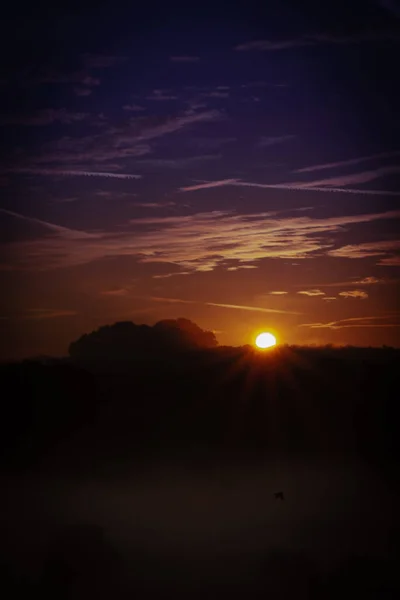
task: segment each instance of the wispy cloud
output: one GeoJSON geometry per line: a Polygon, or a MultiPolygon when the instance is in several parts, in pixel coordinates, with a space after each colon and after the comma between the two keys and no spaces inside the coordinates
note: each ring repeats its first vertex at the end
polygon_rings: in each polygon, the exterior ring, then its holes
{"type": "Polygon", "coordinates": [[[244,181],[240,179],[226,179],[192,186],[182,187],[179,190],[184,192],[195,191],[205,188],[224,186],[253,187],[263,189],[271,189],[295,191],[311,191],[316,192],[343,193],[361,195],[395,196],[399,196],[400,192],[380,190],[357,189],[353,188],[337,187],[330,185],[324,180],[324,185],[316,185],[317,182],[311,182],[307,183],[301,182],[273,184],[264,184],[244,181]]]}
{"type": "Polygon", "coordinates": [[[147,100],[159,101],[163,101],[176,100],[179,98],[177,96],[172,94],[168,90],[164,90],[156,89],[154,90],[153,90],[152,94],[146,97],[147,100]]]}
{"type": "Polygon", "coordinates": [[[283,143],[292,139],[296,137],[295,135],[282,135],[280,136],[262,136],[259,141],[258,144],[259,147],[268,147],[274,145],[283,143]]]}
{"type": "Polygon", "coordinates": [[[85,67],[89,69],[96,69],[109,68],[122,63],[126,61],[127,57],[122,56],[104,55],[85,53],[87,54],[83,54],[83,62],[85,67]]]}
{"type": "Polygon", "coordinates": [[[372,285],[385,284],[397,282],[397,279],[382,278],[378,278],[373,276],[369,276],[360,279],[343,281],[339,281],[333,282],[331,281],[323,283],[316,284],[317,286],[324,287],[340,287],[342,288],[346,286],[372,285]]]}
{"type": "Polygon", "coordinates": [[[373,276],[368,276],[354,282],[353,281],[354,285],[372,285],[382,283],[386,282],[385,281],[384,279],[375,277],[373,276]]]}
{"type": "Polygon", "coordinates": [[[180,169],[189,167],[193,165],[207,161],[220,159],[221,155],[214,154],[212,155],[203,155],[190,157],[186,157],[171,159],[163,158],[165,159],[145,159],[136,161],[135,164],[140,165],[146,167],[180,169]]]}
{"type": "Polygon", "coordinates": [[[229,92],[227,91],[214,90],[216,91],[212,91],[200,94],[204,97],[215,98],[228,98],[229,96],[229,92]]]}
{"type": "Polygon", "coordinates": [[[345,175],[341,175],[311,182],[296,182],[291,185],[308,188],[327,186],[340,187],[357,184],[364,184],[382,177],[393,174],[400,173],[400,165],[390,165],[388,166],[380,167],[373,170],[345,175]]]}
{"type": "Polygon", "coordinates": [[[202,302],[172,298],[154,297],[149,298],[154,301],[161,302],[173,303],[192,304],[202,304],[208,306],[223,308],[246,311],[254,312],[269,313],[288,314],[292,314],[297,315],[302,313],[289,311],[273,309],[262,307],[228,304],[224,303],[208,302],[202,302]]]}
{"type": "MultiPolygon", "coordinates": [[[[29,158],[29,164],[25,167],[37,167],[44,164],[47,168],[60,164],[65,171],[65,166],[74,164],[85,165],[85,171],[93,171],[97,170],[87,167],[116,160],[139,157],[150,153],[151,149],[147,142],[179,131],[197,124],[218,119],[221,115],[219,111],[210,110],[190,115],[182,115],[173,117],[165,116],[149,116],[129,118],[121,125],[113,126],[104,123],[101,132],[81,137],[64,137],[43,147],[42,152],[37,152],[29,158]]],[[[103,170],[108,172],[112,170],[107,166],[103,170]]]]}
{"type": "Polygon", "coordinates": [[[366,42],[400,42],[400,35],[396,32],[384,30],[380,31],[376,30],[369,31],[359,32],[348,35],[336,35],[327,33],[321,34],[311,34],[293,38],[278,40],[259,40],[248,42],[238,45],[235,49],[239,51],[276,51],[321,44],[345,45],[350,44],[356,44],[366,42]]]}
{"type": "Polygon", "coordinates": [[[69,124],[81,121],[88,117],[88,113],[74,112],[69,111],[64,108],[62,109],[47,109],[39,110],[29,115],[23,114],[0,115],[0,126],[8,125],[37,126],[41,126],[50,125],[56,122],[64,124],[69,124]]]}
{"type": "Polygon", "coordinates": [[[379,260],[378,264],[384,266],[390,266],[399,267],[400,265],[400,256],[389,256],[379,260]]]}
{"type": "MultiPolygon", "coordinates": [[[[396,251],[400,250],[400,240],[382,240],[384,241],[369,242],[347,245],[337,248],[329,250],[328,255],[341,258],[355,259],[375,257],[384,256],[388,254],[393,255],[396,251]]],[[[395,266],[398,264],[397,257],[390,256],[388,261],[385,259],[381,259],[378,264],[390,264],[390,261],[395,258],[393,265],[395,266]]]]}
{"type": "Polygon", "coordinates": [[[385,152],[371,155],[344,160],[333,162],[309,166],[294,170],[293,172],[301,173],[304,172],[313,172],[315,171],[331,169],[339,167],[345,167],[373,160],[381,159],[386,158],[391,158],[400,155],[400,150],[395,152],[385,152]]]}
{"type": "Polygon", "coordinates": [[[255,312],[268,313],[291,314],[301,314],[301,313],[290,311],[274,309],[267,308],[261,307],[248,306],[219,303],[208,302],[206,303],[208,306],[212,306],[224,308],[241,310],[255,312]]]}
{"type": "Polygon", "coordinates": [[[198,62],[201,58],[197,56],[184,55],[180,55],[182,56],[171,56],[170,59],[171,62],[180,63],[191,63],[198,62]]]}
{"type": "Polygon", "coordinates": [[[400,322],[398,322],[398,317],[394,315],[379,315],[377,316],[354,317],[335,321],[322,323],[322,322],[299,324],[298,327],[307,327],[313,329],[321,329],[325,328],[330,329],[355,328],[384,327],[394,328],[395,327],[400,327],[400,322]],[[388,321],[385,323],[381,323],[381,321],[388,321]]]}
{"type": "Polygon", "coordinates": [[[138,112],[146,110],[145,108],[139,105],[135,104],[126,104],[122,107],[124,111],[138,112]]]}
{"type": "Polygon", "coordinates": [[[86,233],[77,232],[55,225],[53,231],[54,235],[27,241],[9,243],[7,249],[15,267],[44,269],[83,264],[106,257],[131,256],[143,263],[171,263],[180,270],[190,272],[213,270],[217,266],[225,268],[241,265],[256,265],[261,259],[302,259],[325,254],[331,250],[335,233],[341,232],[344,225],[372,222],[383,218],[400,217],[400,211],[317,219],[297,213],[289,215],[264,212],[243,215],[230,211],[213,211],[186,215],[158,216],[132,219],[118,230],[86,233]]]}
{"type": "Polygon", "coordinates": [[[352,298],[367,299],[369,294],[364,291],[360,290],[352,290],[350,291],[345,291],[339,292],[338,296],[341,296],[345,298],[352,298]]]}
{"type": "Polygon", "coordinates": [[[186,300],[174,298],[162,297],[155,297],[153,296],[149,298],[149,300],[157,302],[173,303],[190,304],[197,304],[198,302],[196,301],[186,300]]]}
{"type": "Polygon", "coordinates": [[[75,86],[73,89],[74,92],[76,96],[80,96],[83,97],[91,95],[93,90],[91,88],[87,87],[83,87],[75,86]]]}
{"type": "Polygon", "coordinates": [[[65,73],[66,72],[56,71],[52,69],[47,69],[33,79],[31,83],[58,84],[79,84],[87,88],[91,88],[100,85],[100,80],[98,77],[94,77],[85,70],[74,71],[65,73]]]}
{"type": "Polygon", "coordinates": [[[101,292],[101,295],[115,297],[121,297],[126,296],[129,292],[129,290],[125,288],[115,288],[117,289],[106,290],[101,292]]]}
{"type": "Polygon", "coordinates": [[[305,290],[299,291],[296,293],[313,297],[316,296],[324,296],[325,294],[326,293],[318,289],[311,289],[309,290],[305,290]]]}
{"type": "Polygon", "coordinates": [[[232,185],[236,182],[240,180],[237,179],[225,179],[216,181],[206,182],[190,186],[182,187],[181,186],[180,191],[184,192],[202,190],[200,189],[205,189],[225,186],[232,185]]]}
{"type": "Polygon", "coordinates": [[[43,227],[63,239],[71,241],[76,240],[93,239],[99,236],[93,233],[89,233],[85,231],[71,229],[46,221],[33,217],[23,215],[6,209],[0,208],[0,212],[7,215],[30,223],[39,225],[43,227]]]}
{"type": "Polygon", "coordinates": [[[242,264],[244,265],[240,265],[232,266],[227,268],[227,271],[235,271],[243,269],[255,269],[258,267],[255,265],[250,265],[242,264]]]}
{"type": "Polygon", "coordinates": [[[289,293],[286,291],[281,291],[277,290],[279,291],[272,291],[268,293],[271,295],[285,295],[289,293]]]}
{"type": "Polygon", "coordinates": [[[180,271],[176,272],[163,274],[153,275],[152,277],[155,279],[164,279],[176,276],[186,275],[190,275],[192,273],[189,271],[180,271]]]}
{"type": "Polygon", "coordinates": [[[207,138],[195,137],[190,140],[190,145],[200,149],[207,150],[217,149],[224,145],[233,143],[237,141],[237,138],[231,137],[225,137],[207,138]]]}
{"type": "Polygon", "coordinates": [[[133,206],[140,208],[156,209],[163,208],[167,208],[176,207],[178,203],[169,201],[170,202],[136,202],[132,203],[132,207],[133,206]]]}
{"type": "Polygon", "coordinates": [[[121,179],[139,179],[143,176],[136,174],[101,172],[74,170],[67,170],[55,168],[28,168],[11,168],[7,170],[7,172],[45,176],[61,176],[80,177],[82,176],[121,179]]]}

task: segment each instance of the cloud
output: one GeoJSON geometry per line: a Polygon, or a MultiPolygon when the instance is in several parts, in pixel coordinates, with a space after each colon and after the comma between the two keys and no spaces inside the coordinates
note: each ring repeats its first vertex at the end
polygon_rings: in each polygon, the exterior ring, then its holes
{"type": "Polygon", "coordinates": [[[272,184],[263,184],[243,181],[239,179],[226,179],[213,182],[180,188],[180,191],[186,192],[189,191],[196,191],[200,189],[212,187],[233,185],[240,187],[253,187],[263,189],[273,189],[295,191],[305,191],[337,193],[344,193],[360,195],[400,196],[400,192],[387,191],[383,190],[353,189],[355,188],[344,188],[328,186],[317,186],[315,182],[304,183],[303,182],[272,184]]]}
{"type": "Polygon", "coordinates": [[[221,155],[217,155],[204,155],[191,157],[187,157],[172,159],[150,159],[138,160],[135,164],[147,167],[180,169],[189,167],[205,161],[216,160],[221,158],[221,155]]]}
{"type": "Polygon", "coordinates": [[[174,298],[156,297],[151,297],[149,298],[151,301],[160,302],[173,303],[192,304],[196,304],[200,302],[195,301],[179,299],[174,298]]]}
{"type": "MultiPolygon", "coordinates": [[[[150,117],[142,116],[126,119],[122,125],[112,126],[104,124],[107,128],[101,132],[81,137],[65,136],[57,141],[46,144],[41,152],[36,152],[30,157],[28,167],[36,167],[43,164],[48,168],[52,165],[61,164],[64,170],[66,165],[80,164],[86,166],[85,170],[90,171],[96,171],[86,165],[104,163],[113,160],[118,160],[143,156],[151,152],[151,148],[147,142],[179,131],[199,123],[217,120],[222,114],[218,111],[212,110],[190,115],[171,116],[159,115],[150,117]]],[[[111,170],[108,166],[103,170],[108,172],[111,170]]]]}
{"type": "MultiPolygon", "coordinates": [[[[352,244],[329,250],[328,255],[336,257],[353,259],[368,258],[378,256],[382,256],[400,250],[400,240],[382,240],[384,241],[371,242],[367,242],[359,244],[352,244]]],[[[379,264],[388,264],[386,263],[382,263],[383,258],[379,264]]]]}
{"type": "Polygon", "coordinates": [[[196,185],[183,187],[180,188],[180,191],[185,192],[192,191],[196,191],[201,189],[205,189],[219,187],[233,184],[240,180],[236,179],[226,179],[222,180],[215,181],[202,183],[196,185]]]}
{"type": "Polygon", "coordinates": [[[307,327],[313,329],[320,329],[324,328],[331,329],[354,328],[387,327],[399,327],[400,323],[396,322],[393,322],[393,319],[399,318],[394,315],[380,315],[376,316],[355,317],[324,323],[313,323],[299,324],[298,327],[307,327]],[[380,323],[380,320],[390,321],[387,323],[380,323]]]}
{"type": "Polygon", "coordinates": [[[268,83],[264,81],[252,81],[254,82],[249,82],[245,84],[241,84],[241,87],[244,88],[254,88],[254,87],[258,88],[263,87],[267,87],[268,85],[268,83]]]}
{"type": "Polygon", "coordinates": [[[344,167],[372,160],[380,159],[385,158],[389,158],[400,155],[399,151],[394,152],[387,152],[360,157],[328,163],[321,164],[309,166],[294,170],[293,172],[301,173],[304,172],[312,172],[320,170],[330,169],[338,167],[344,167]]]}
{"type": "Polygon", "coordinates": [[[185,215],[144,217],[131,219],[125,226],[112,231],[78,232],[51,223],[47,224],[53,235],[31,240],[7,243],[7,250],[14,268],[48,269],[83,264],[106,257],[130,256],[142,263],[168,263],[183,271],[191,272],[212,270],[218,267],[226,269],[234,265],[254,265],[263,259],[304,259],[325,254],[331,250],[335,233],[340,233],[344,225],[365,222],[370,222],[389,217],[400,217],[400,211],[391,211],[387,213],[342,216],[317,219],[297,213],[290,215],[265,212],[242,215],[232,211],[211,211],[185,215]]]}
{"type": "Polygon", "coordinates": [[[192,56],[186,55],[188,56],[181,55],[183,56],[171,56],[170,59],[171,62],[182,63],[192,63],[197,62],[201,59],[197,56],[192,56]]]}
{"type": "Polygon", "coordinates": [[[138,111],[142,111],[147,110],[143,107],[135,104],[126,104],[121,108],[126,111],[134,111],[132,112],[138,111]]]}
{"type": "Polygon", "coordinates": [[[65,176],[78,177],[82,176],[91,177],[112,178],[119,179],[139,179],[143,176],[135,174],[103,172],[101,172],[74,170],[67,170],[55,168],[30,168],[22,168],[8,169],[8,172],[13,173],[29,174],[33,175],[50,176],[65,176]]]}
{"type": "Polygon", "coordinates": [[[83,54],[83,62],[85,67],[89,69],[93,68],[94,69],[104,68],[108,68],[122,63],[126,61],[127,57],[122,56],[102,55],[86,53],[87,54],[83,54]]]}
{"type": "Polygon", "coordinates": [[[74,87],[74,91],[75,95],[83,97],[88,96],[92,94],[92,89],[83,87],[74,87]]]}
{"type": "Polygon", "coordinates": [[[51,69],[48,69],[33,80],[32,83],[53,84],[57,83],[62,84],[80,84],[80,85],[88,88],[100,85],[100,79],[92,76],[85,70],[75,71],[67,73],[58,72],[51,69]]]}
{"type": "Polygon", "coordinates": [[[37,320],[48,319],[52,319],[72,316],[76,316],[78,313],[75,311],[62,309],[37,308],[33,309],[28,309],[28,314],[24,318],[37,320]]]}
{"type": "Polygon", "coordinates": [[[134,206],[140,208],[149,208],[151,209],[168,208],[177,206],[177,203],[173,202],[135,202],[130,206],[134,206]]]}
{"type": "Polygon", "coordinates": [[[314,296],[324,296],[325,294],[326,293],[318,289],[312,289],[308,290],[305,290],[299,291],[296,293],[313,297],[314,296]]]}
{"type": "Polygon", "coordinates": [[[153,275],[152,277],[155,279],[161,279],[168,278],[181,275],[189,275],[192,273],[189,271],[181,271],[177,272],[169,273],[165,274],[153,275]]]}
{"type": "Polygon", "coordinates": [[[290,185],[299,187],[302,186],[306,188],[328,186],[341,187],[349,185],[368,183],[369,182],[384,176],[393,174],[400,173],[400,165],[389,165],[391,166],[380,167],[373,170],[339,176],[332,177],[320,180],[309,182],[296,182],[290,185]]]}
{"type": "Polygon", "coordinates": [[[210,150],[213,149],[217,149],[224,145],[232,143],[237,141],[237,138],[231,137],[209,138],[201,138],[197,137],[190,140],[190,144],[195,147],[201,149],[206,149],[210,150]]]}
{"type": "Polygon", "coordinates": [[[16,114],[12,115],[0,115],[0,126],[18,125],[23,126],[43,126],[52,124],[56,122],[64,124],[69,124],[81,121],[87,118],[89,114],[85,113],[67,111],[64,107],[63,109],[45,109],[39,110],[30,115],[20,115],[16,114]]]}
{"type": "Polygon", "coordinates": [[[336,297],[332,296],[324,296],[322,299],[325,301],[331,302],[330,301],[336,300],[336,297]]]}
{"type": "Polygon", "coordinates": [[[373,276],[369,276],[364,278],[363,278],[354,282],[353,283],[353,284],[358,285],[369,285],[381,283],[382,283],[386,281],[373,276]]]}
{"type": "Polygon", "coordinates": [[[61,226],[33,217],[26,216],[6,209],[0,208],[0,212],[7,215],[30,223],[39,225],[43,227],[53,233],[66,240],[77,240],[92,239],[97,237],[97,234],[94,234],[79,230],[75,230],[61,226]]]}
{"type": "Polygon", "coordinates": [[[399,267],[400,265],[400,256],[391,256],[380,259],[378,262],[379,265],[386,266],[390,266],[399,267]]]}
{"type": "Polygon", "coordinates": [[[292,314],[298,315],[302,313],[273,309],[263,307],[259,307],[239,305],[235,305],[222,303],[208,302],[201,302],[171,298],[155,297],[151,297],[150,300],[161,302],[175,303],[192,304],[202,304],[208,306],[238,310],[267,313],[292,314]]]}
{"type": "Polygon", "coordinates": [[[286,291],[272,291],[268,293],[271,295],[285,295],[289,293],[286,291]]]}
{"type": "Polygon", "coordinates": [[[259,147],[267,147],[285,142],[296,137],[297,136],[291,135],[283,135],[281,136],[262,136],[258,144],[259,147]]]}
{"type": "Polygon", "coordinates": [[[177,100],[178,98],[177,96],[173,95],[166,90],[155,89],[151,95],[146,97],[147,100],[160,101],[164,101],[177,100]]]}
{"type": "Polygon", "coordinates": [[[364,291],[358,290],[352,290],[350,291],[345,291],[339,292],[339,294],[337,295],[347,298],[354,298],[367,299],[369,294],[364,291]]]}
{"type": "Polygon", "coordinates": [[[396,32],[375,30],[371,31],[360,32],[348,35],[320,34],[314,34],[304,35],[300,37],[271,41],[273,40],[258,40],[241,44],[234,48],[239,51],[276,51],[322,44],[343,45],[367,42],[396,42],[400,41],[400,35],[396,32]]]}
{"type": "Polygon", "coordinates": [[[118,297],[126,296],[129,292],[126,288],[115,288],[117,289],[106,290],[101,292],[101,295],[107,296],[118,297]]]}
{"type": "Polygon", "coordinates": [[[235,305],[220,303],[206,302],[205,304],[209,306],[219,307],[224,308],[241,310],[255,312],[269,313],[292,314],[301,314],[299,313],[290,311],[273,309],[261,307],[247,306],[239,305],[235,305]]]}
{"type": "Polygon", "coordinates": [[[258,267],[255,265],[238,265],[236,266],[232,266],[227,268],[227,271],[234,271],[242,269],[254,269],[258,267]]]}
{"type": "Polygon", "coordinates": [[[369,276],[354,281],[348,280],[350,281],[328,282],[324,283],[316,284],[317,286],[326,287],[335,287],[354,286],[365,285],[384,284],[396,282],[397,280],[385,278],[378,278],[373,276],[369,276]]]}
{"type": "Polygon", "coordinates": [[[218,91],[213,91],[205,93],[203,93],[200,95],[204,97],[215,98],[228,98],[229,96],[229,92],[227,91],[220,91],[216,90],[218,91]]]}

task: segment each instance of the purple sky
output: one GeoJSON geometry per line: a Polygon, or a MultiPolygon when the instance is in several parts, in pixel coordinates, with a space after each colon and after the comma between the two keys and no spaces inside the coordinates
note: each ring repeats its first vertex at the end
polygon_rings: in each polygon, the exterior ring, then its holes
{"type": "Polygon", "coordinates": [[[399,345],[400,195],[400,91],[394,60],[400,49],[400,11],[398,2],[291,2],[227,4],[217,2],[194,5],[174,3],[130,9],[123,3],[101,2],[97,11],[83,3],[78,11],[36,7],[22,17],[19,10],[8,8],[1,25],[3,67],[0,80],[0,233],[0,358],[45,354],[65,355],[69,342],[103,324],[124,320],[151,324],[160,319],[184,316],[215,332],[221,344],[249,344],[257,330],[274,330],[282,343],[311,344],[399,345]]]}

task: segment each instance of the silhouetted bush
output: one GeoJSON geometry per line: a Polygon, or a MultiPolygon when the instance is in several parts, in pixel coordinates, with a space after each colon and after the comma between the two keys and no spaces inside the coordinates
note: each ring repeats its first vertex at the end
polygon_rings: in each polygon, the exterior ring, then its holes
{"type": "Polygon", "coordinates": [[[146,355],[160,355],[169,350],[178,351],[203,348],[211,348],[217,345],[216,338],[212,332],[204,331],[195,324],[186,319],[181,318],[176,320],[164,320],[157,323],[152,327],[145,325],[136,325],[131,322],[118,322],[111,326],[104,326],[89,334],[84,335],[76,341],[70,344],[69,353],[72,358],[83,359],[127,360],[146,355]]]}

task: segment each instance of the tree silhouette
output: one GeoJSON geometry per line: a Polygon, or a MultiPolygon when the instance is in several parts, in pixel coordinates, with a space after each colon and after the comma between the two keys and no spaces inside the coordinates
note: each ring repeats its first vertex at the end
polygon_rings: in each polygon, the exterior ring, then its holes
{"type": "Polygon", "coordinates": [[[156,323],[153,327],[146,325],[137,325],[132,322],[118,322],[113,325],[106,325],[89,334],[85,334],[70,344],[69,353],[72,358],[81,359],[103,359],[126,360],[140,356],[147,355],[156,356],[168,350],[185,350],[217,347],[217,340],[212,332],[203,330],[190,320],[180,318],[176,320],[163,320],[156,323]]]}

